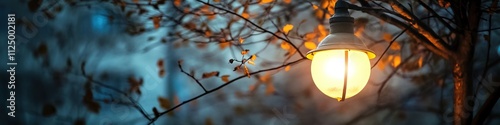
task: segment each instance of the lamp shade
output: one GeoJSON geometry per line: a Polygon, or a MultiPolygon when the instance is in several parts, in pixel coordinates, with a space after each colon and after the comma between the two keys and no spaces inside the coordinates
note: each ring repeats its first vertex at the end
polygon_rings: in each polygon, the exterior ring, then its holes
{"type": "Polygon", "coordinates": [[[359,93],[366,85],[369,79],[371,71],[370,59],[376,58],[374,52],[367,48],[363,41],[354,35],[353,30],[353,18],[349,16],[347,3],[341,0],[336,2],[335,13],[330,19],[330,34],[325,37],[319,44],[316,49],[312,50],[307,53],[307,58],[312,60],[311,68],[311,72],[314,83],[322,93],[332,98],[337,98],[340,102],[359,93]]]}

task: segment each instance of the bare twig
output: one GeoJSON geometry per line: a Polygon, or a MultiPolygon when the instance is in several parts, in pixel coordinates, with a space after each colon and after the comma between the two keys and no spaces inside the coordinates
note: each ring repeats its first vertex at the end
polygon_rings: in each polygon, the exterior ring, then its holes
{"type": "MultiPolygon", "coordinates": [[[[151,119],[150,120],[149,124],[153,124],[159,118],[163,115],[176,109],[183,105],[184,105],[197,99],[211,93],[223,88],[224,87],[231,84],[240,79],[247,77],[247,74],[244,74],[225,83],[215,88],[205,92],[199,95],[185,101],[167,110],[162,112],[157,116],[151,119]]],[[[308,58],[302,58],[295,61],[287,63],[286,64],[271,68],[260,70],[253,72],[249,73],[249,75],[252,75],[264,72],[275,70],[291,65],[298,63],[307,59],[308,58]]]]}

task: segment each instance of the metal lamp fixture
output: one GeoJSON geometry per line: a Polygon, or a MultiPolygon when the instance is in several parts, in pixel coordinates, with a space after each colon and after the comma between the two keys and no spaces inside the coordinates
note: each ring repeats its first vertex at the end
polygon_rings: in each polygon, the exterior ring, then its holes
{"type": "Polygon", "coordinates": [[[335,14],[329,19],[330,27],[330,34],[321,41],[316,49],[312,50],[307,53],[307,58],[312,60],[311,68],[311,72],[314,83],[322,93],[332,98],[337,98],[340,102],[359,93],[366,85],[370,76],[371,68],[369,59],[373,59],[376,56],[373,51],[367,48],[363,41],[358,38],[354,35],[353,25],[354,19],[349,15],[347,3],[341,0],[338,0],[335,6],[335,14]]]}

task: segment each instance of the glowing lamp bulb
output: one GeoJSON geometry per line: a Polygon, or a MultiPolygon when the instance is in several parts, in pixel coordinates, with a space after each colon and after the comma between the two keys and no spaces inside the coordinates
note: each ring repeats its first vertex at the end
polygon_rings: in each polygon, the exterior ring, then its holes
{"type": "Polygon", "coordinates": [[[312,77],[315,84],[320,91],[326,95],[332,98],[342,99],[344,86],[344,79],[347,83],[345,94],[345,98],[349,98],[357,94],[364,88],[367,83],[370,76],[371,69],[368,55],[365,52],[353,50],[326,50],[324,51],[320,51],[315,53],[313,59],[312,58],[311,71],[312,77]],[[347,79],[345,79],[345,73],[347,70],[347,79]]]}

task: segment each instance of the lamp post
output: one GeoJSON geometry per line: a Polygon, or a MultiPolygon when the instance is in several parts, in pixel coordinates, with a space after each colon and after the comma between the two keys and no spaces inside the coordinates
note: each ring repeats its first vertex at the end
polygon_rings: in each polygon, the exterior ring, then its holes
{"type": "Polygon", "coordinates": [[[307,58],[312,60],[311,69],[312,79],[321,92],[330,97],[342,101],[359,93],[366,85],[370,76],[371,68],[369,59],[373,59],[376,56],[372,50],[368,49],[362,41],[354,35],[353,26],[354,19],[349,15],[347,3],[341,0],[338,0],[335,6],[335,14],[329,19],[330,27],[330,34],[321,41],[316,49],[312,50],[307,53],[307,58]]]}

